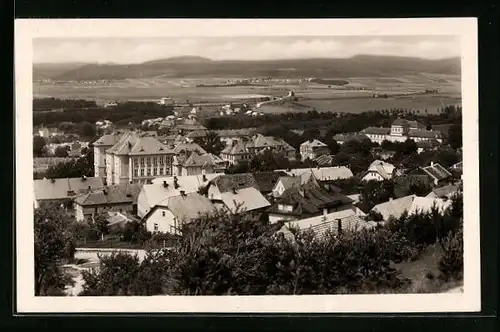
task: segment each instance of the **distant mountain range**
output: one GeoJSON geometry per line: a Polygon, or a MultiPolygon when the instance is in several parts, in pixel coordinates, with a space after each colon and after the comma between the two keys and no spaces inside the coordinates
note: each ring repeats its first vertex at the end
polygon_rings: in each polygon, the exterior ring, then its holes
{"type": "Polygon", "coordinates": [[[250,61],[240,60],[227,60],[221,61],[195,56],[184,56],[155,60],[137,64],[107,64],[85,63],[41,63],[33,65],[33,76],[34,80],[49,79],[65,81],[80,80],[147,78],[162,76],[176,78],[203,77],[261,77],[265,76],[280,77],[291,77],[345,78],[366,76],[371,77],[390,77],[420,73],[443,74],[460,74],[461,64],[459,57],[436,60],[408,57],[386,56],[359,55],[349,58],[332,58],[269,60],[250,61]]]}

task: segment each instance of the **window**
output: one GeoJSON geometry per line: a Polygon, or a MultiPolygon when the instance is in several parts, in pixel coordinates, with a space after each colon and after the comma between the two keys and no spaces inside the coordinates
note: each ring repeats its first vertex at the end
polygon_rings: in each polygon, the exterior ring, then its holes
{"type": "Polygon", "coordinates": [[[157,232],[159,228],[157,223],[154,223],[154,231],[157,232]]]}
{"type": "Polygon", "coordinates": [[[151,168],[147,168],[147,176],[151,176],[151,168]]]}
{"type": "Polygon", "coordinates": [[[143,177],[144,175],[144,169],[141,169],[140,172],[140,176],[143,177]]]}
{"type": "Polygon", "coordinates": [[[146,159],[146,165],[151,165],[151,158],[149,157],[144,158],[146,159]]]}
{"type": "Polygon", "coordinates": [[[139,158],[135,157],[131,160],[133,161],[133,166],[134,168],[138,168],[139,164],[138,166],[138,159],[139,158]]]}
{"type": "Polygon", "coordinates": [[[138,169],[134,169],[134,177],[138,177],[138,169]]]}
{"type": "Polygon", "coordinates": [[[158,169],[159,168],[155,167],[153,169],[153,175],[156,176],[158,175],[158,169]]]}
{"type": "Polygon", "coordinates": [[[157,157],[152,157],[152,164],[155,165],[156,165],[157,161],[157,157]]]}
{"type": "Polygon", "coordinates": [[[159,158],[159,163],[160,165],[164,165],[164,157],[162,156],[160,157],[159,158]]]}
{"type": "Polygon", "coordinates": [[[162,217],[165,217],[166,215],[165,211],[162,211],[162,217]]]}
{"type": "Polygon", "coordinates": [[[159,170],[159,175],[163,175],[163,168],[160,167],[159,170]]]}
{"type": "Polygon", "coordinates": [[[140,164],[143,168],[144,164],[144,158],[142,157],[139,158],[140,164]]]}

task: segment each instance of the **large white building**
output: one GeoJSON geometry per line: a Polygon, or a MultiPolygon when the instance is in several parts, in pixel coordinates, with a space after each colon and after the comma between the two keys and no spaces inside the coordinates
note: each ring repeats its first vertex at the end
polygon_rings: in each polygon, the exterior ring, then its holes
{"type": "Polygon", "coordinates": [[[172,160],[174,155],[174,151],[153,137],[145,136],[136,132],[128,132],[117,137],[107,135],[106,139],[101,138],[94,147],[94,155],[96,176],[105,177],[107,185],[111,185],[129,183],[149,183],[154,177],[171,175],[172,169],[172,160]],[[108,145],[116,141],[110,148],[108,145]]]}
{"type": "Polygon", "coordinates": [[[313,139],[315,140],[303,142],[300,146],[300,153],[302,161],[304,161],[307,159],[313,160],[319,156],[326,154],[329,154],[330,151],[327,145],[317,139],[313,139]]]}
{"type": "Polygon", "coordinates": [[[426,130],[426,126],[416,121],[401,119],[397,119],[392,124],[390,128],[382,127],[368,127],[362,131],[372,142],[381,143],[385,140],[393,142],[403,142],[409,139],[413,140],[416,142],[432,140],[435,140],[442,144],[442,134],[440,131],[426,130]]]}

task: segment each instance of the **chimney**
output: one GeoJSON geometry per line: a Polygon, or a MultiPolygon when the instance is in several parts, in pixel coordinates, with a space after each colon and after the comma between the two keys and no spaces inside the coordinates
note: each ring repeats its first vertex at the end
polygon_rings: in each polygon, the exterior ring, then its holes
{"type": "Polygon", "coordinates": [[[185,190],[180,190],[181,197],[182,196],[186,196],[185,190]]]}
{"type": "Polygon", "coordinates": [[[206,182],[207,180],[207,178],[205,174],[203,174],[202,178],[203,176],[203,182],[206,182]]]}
{"type": "Polygon", "coordinates": [[[342,226],[341,219],[337,219],[338,229],[338,234],[341,234],[342,232],[342,226]]]}
{"type": "Polygon", "coordinates": [[[86,181],[86,179],[87,179],[85,175],[82,175],[81,179],[82,181],[86,181]]]}
{"type": "Polygon", "coordinates": [[[236,187],[233,187],[233,194],[237,194],[237,190],[236,187]]]}
{"type": "Polygon", "coordinates": [[[431,160],[430,166],[433,167],[434,166],[434,162],[432,161],[431,160]]]}
{"type": "Polygon", "coordinates": [[[103,190],[103,194],[106,195],[108,194],[106,190],[103,190]]]}
{"type": "Polygon", "coordinates": [[[327,209],[323,209],[323,213],[322,220],[325,221],[326,221],[327,217],[327,209]]]}
{"type": "Polygon", "coordinates": [[[57,181],[53,178],[50,179],[51,183],[55,183],[57,181]]]}
{"type": "Polygon", "coordinates": [[[176,176],[174,176],[174,185],[175,189],[178,189],[180,187],[178,183],[178,180],[176,176]]]}
{"type": "Polygon", "coordinates": [[[87,189],[89,193],[91,190],[91,186],[89,185],[87,189]]]}
{"type": "Polygon", "coordinates": [[[167,181],[163,181],[163,187],[168,188],[169,185],[168,185],[167,181]]]}

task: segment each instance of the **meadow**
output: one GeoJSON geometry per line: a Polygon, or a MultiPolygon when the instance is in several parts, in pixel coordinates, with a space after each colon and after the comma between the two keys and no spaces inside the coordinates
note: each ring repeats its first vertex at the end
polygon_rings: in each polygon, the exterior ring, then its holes
{"type": "Polygon", "coordinates": [[[309,82],[301,83],[276,83],[267,85],[215,87],[196,87],[201,84],[221,84],[231,78],[189,79],[160,77],[140,79],[131,79],[86,83],[67,82],[47,84],[34,83],[34,97],[51,97],[63,99],[90,99],[102,103],[110,101],[157,101],[163,97],[168,96],[178,103],[224,103],[253,100],[257,102],[259,98],[285,96],[288,90],[293,90],[298,98],[296,103],[286,102],[282,104],[275,103],[261,107],[260,111],[273,113],[286,112],[300,112],[315,109],[319,111],[358,112],[377,109],[402,108],[432,112],[447,105],[461,105],[460,77],[456,75],[416,74],[397,77],[356,77],[347,79],[350,83],[340,86],[309,82]],[[422,93],[428,89],[438,89],[438,93],[422,93]],[[387,98],[374,98],[374,95],[382,96],[387,94],[387,98]]]}

